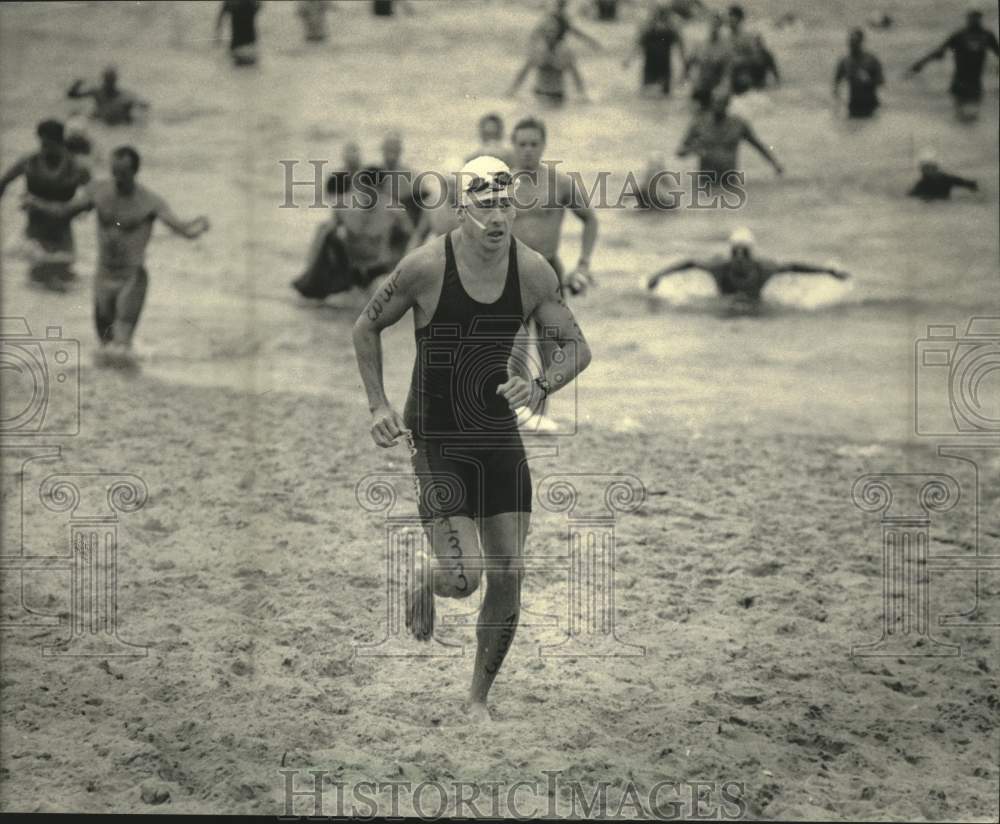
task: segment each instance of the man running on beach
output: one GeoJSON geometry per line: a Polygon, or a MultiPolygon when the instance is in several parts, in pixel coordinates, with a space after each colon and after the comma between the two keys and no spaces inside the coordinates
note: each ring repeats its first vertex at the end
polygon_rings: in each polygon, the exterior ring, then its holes
{"type": "Polygon", "coordinates": [[[470,720],[489,720],[486,698],[513,639],[519,619],[523,551],[531,513],[531,478],[513,410],[566,386],[588,365],[591,356],[582,332],[561,297],[557,276],[542,256],[511,236],[514,215],[509,168],[499,158],[481,157],[467,163],[460,174],[459,228],[406,256],[354,325],[354,344],[372,415],[371,434],[378,447],[391,447],[402,437],[409,441],[419,492],[419,507],[434,557],[417,559],[405,623],[418,640],[429,641],[434,631],[434,596],[464,598],[475,592],[485,569],[487,586],[477,630],[477,650],[468,702],[470,720]],[[381,332],[413,309],[417,355],[403,417],[389,402],[383,386],[381,332]],[[507,365],[516,333],[530,317],[568,354],[532,383],[507,373],[507,365]]]}
{"type": "Polygon", "coordinates": [[[149,109],[149,103],[120,88],[117,83],[118,79],[117,70],[114,66],[109,66],[103,72],[101,85],[86,88],[82,79],[77,79],[67,92],[67,96],[72,99],[93,98],[94,106],[92,117],[112,126],[133,123],[133,109],[149,109]]]}
{"type": "Polygon", "coordinates": [[[5,172],[0,180],[0,198],[8,185],[22,175],[25,179],[26,195],[22,202],[28,218],[25,234],[31,245],[30,252],[29,276],[32,282],[42,284],[53,291],[66,292],[66,283],[75,279],[76,275],[72,268],[75,257],[75,249],[70,216],[61,215],[61,207],[74,199],[78,189],[90,180],[90,172],[77,161],[65,144],[65,131],[62,122],[46,119],[37,125],[36,131],[40,150],[19,160],[5,172]]]}
{"type": "Polygon", "coordinates": [[[920,72],[929,61],[942,59],[950,49],[954,59],[954,72],[950,88],[956,107],[956,113],[960,120],[973,120],[978,117],[983,91],[982,77],[987,49],[1000,57],[1000,43],[994,33],[982,27],[982,12],[974,10],[968,13],[966,27],[955,32],[938,48],[913,64],[907,72],[912,75],[920,72]]]}
{"type": "Polygon", "coordinates": [[[849,86],[848,111],[848,118],[871,118],[880,104],[877,93],[879,88],[885,82],[881,62],[872,54],[864,49],[864,30],[856,28],[850,32],[848,41],[849,53],[839,61],[835,73],[833,89],[834,98],[840,100],[840,84],[846,80],[849,86]]]}
{"type": "Polygon", "coordinates": [[[146,296],[148,277],[145,267],[145,253],[157,218],[176,233],[193,240],[209,229],[209,220],[203,216],[185,222],[176,217],[164,199],[135,181],[142,159],[133,147],[123,146],[113,150],[111,161],[112,179],[94,183],[84,197],[55,208],[68,218],[91,209],[97,210],[98,262],[95,280],[95,318],[99,340],[103,348],[99,363],[124,364],[131,362],[131,344],[146,296]]]}
{"type": "Polygon", "coordinates": [[[676,154],[682,157],[693,153],[699,157],[699,171],[711,175],[714,183],[720,184],[725,173],[738,170],[738,150],[741,142],[746,141],[758,151],[772,166],[778,175],[783,174],[783,167],[759,139],[749,122],[738,116],[728,114],[730,96],[718,89],[709,112],[696,114],[681,145],[676,154]]]}
{"type": "Polygon", "coordinates": [[[759,302],[764,285],[774,276],[783,273],[816,274],[827,274],[841,280],[848,279],[848,273],[828,267],[820,267],[802,263],[782,263],[754,256],[755,238],[749,229],[741,228],[734,231],[730,237],[731,254],[729,258],[716,257],[706,261],[689,259],[664,268],[649,278],[647,285],[649,290],[655,289],[661,279],[675,273],[695,268],[708,272],[714,279],[720,295],[739,297],[752,302],[759,302]]]}

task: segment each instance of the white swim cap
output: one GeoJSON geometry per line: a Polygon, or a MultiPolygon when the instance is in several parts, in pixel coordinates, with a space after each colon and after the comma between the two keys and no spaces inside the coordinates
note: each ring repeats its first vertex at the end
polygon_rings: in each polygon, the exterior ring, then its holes
{"type": "Polygon", "coordinates": [[[755,239],[751,230],[746,227],[739,227],[732,232],[729,238],[730,247],[740,247],[753,248],[755,245],[755,239]]]}
{"type": "Polygon", "coordinates": [[[918,165],[929,164],[935,164],[939,161],[934,150],[930,148],[925,148],[918,155],[918,165]]]}
{"type": "Polygon", "coordinates": [[[475,158],[464,165],[458,174],[458,187],[461,193],[461,205],[468,205],[503,197],[512,198],[515,187],[509,166],[501,159],[486,154],[475,158]]]}

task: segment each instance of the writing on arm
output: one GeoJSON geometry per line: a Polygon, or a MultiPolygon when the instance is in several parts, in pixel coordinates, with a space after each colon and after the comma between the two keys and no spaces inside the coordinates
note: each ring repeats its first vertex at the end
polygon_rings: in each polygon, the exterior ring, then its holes
{"type": "Polygon", "coordinates": [[[557,276],[550,266],[542,260],[543,275],[539,280],[539,290],[535,305],[530,315],[535,321],[542,339],[552,341],[570,357],[552,358],[545,367],[544,376],[554,392],[568,384],[590,364],[591,352],[582,330],[562,297],[557,276]]]}
{"type": "Polygon", "coordinates": [[[369,409],[374,411],[380,407],[388,406],[388,400],[385,394],[383,378],[383,361],[381,339],[382,330],[397,323],[410,308],[416,307],[416,282],[417,274],[411,256],[404,259],[369,301],[353,326],[353,340],[357,362],[369,403],[369,409]]]}

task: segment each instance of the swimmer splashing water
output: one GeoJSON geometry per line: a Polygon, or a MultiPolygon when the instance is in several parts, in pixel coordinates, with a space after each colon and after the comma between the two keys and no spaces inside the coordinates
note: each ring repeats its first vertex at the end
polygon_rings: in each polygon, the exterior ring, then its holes
{"type": "Polygon", "coordinates": [[[688,259],[662,269],[650,277],[647,283],[648,290],[653,290],[663,278],[679,272],[694,268],[700,269],[712,275],[720,295],[731,296],[753,303],[759,302],[765,285],[775,275],[783,273],[812,274],[827,274],[840,280],[847,280],[849,273],[834,268],[794,262],[780,263],[773,260],[755,257],[754,253],[755,239],[749,228],[742,227],[734,230],[729,239],[731,252],[729,258],[717,257],[707,260],[688,259]]]}
{"type": "Polygon", "coordinates": [[[469,718],[488,721],[487,697],[514,637],[519,619],[523,553],[531,511],[531,478],[514,411],[568,385],[589,364],[590,352],[585,338],[562,298],[556,273],[544,257],[510,235],[514,217],[510,168],[496,157],[483,156],[470,161],[459,174],[458,228],[407,255],[357,319],[352,336],[372,415],[371,434],[378,447],[392,447],[402,436],[412,448],[413,469],[419,482],[418,506],[433,557],[419,559],[409,595],[407,626],[418,641],[430,641],[434,631],[434,597],[466,598],[476,591],[485,570],[486,589],[477,629],[477,652],[468,699],[469,718]],[[381,333],[412,309],[417,349],[413,377],[403,417],[390,404],[383,387],[381,333]],[[550,365],[532,382],[507,372],[515,335],[530,318],[568,355],[550,365]]]}

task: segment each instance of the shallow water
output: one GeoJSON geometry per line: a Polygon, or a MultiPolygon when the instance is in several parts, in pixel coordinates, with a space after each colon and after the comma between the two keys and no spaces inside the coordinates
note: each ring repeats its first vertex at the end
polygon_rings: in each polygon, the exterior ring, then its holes
{"type": "MultiPolygon", "coordinates": [[[[951,119],[946,65],[932,65],[916,80],[902,81],[902,69],[958,22],[922,3],[900,30],[870,34],[870,47],[883,58],[889,80],[881,117],[858,128],[834,118],[828,85],[844,28],[865,6],[804,6],[808,26],[770,32],[764,2],[758,13],[786,79],[782,88],[737,103],[788,169],[781,180],[751,150],[743,151],[749,199],[740,211],[688,211],[664,215],[604,210],[593,268],[601,286],[574,306],[596,354],[575,398],[557,398],[556,413],[594,426],[692,432],[729,425],[760,431],[807,431],[870,440],[908,438],[914,433],[915,345],[933,323],[964,327],[971,315],[998,314],[997,83],[993,70],[980,123],[962,126],[951,119]],[[637,284],[672,259],[720,254],[731,228],[742,223],[754,229],[762,255],[838,265],[855,275],[846,285],[821,277],[785,276],[769,285],[761,311],[741,314],[715,298],[707,275],[694,272],[666,281],[652,297],[637,284]],[[932,207],[902,197],[916,176],[913,159],[924,146],[936,147],[946,168],[979,180],[982,192],[932,207]]],[[[283,161],[327,160],[334,169],[344,140],[357,138],[372,161],[387,127],[404,130],[406,162],[419,170],[471,150],[479,115],[496,109],[511,123],[537,108],[525,91],[515,102],[499,96],[513,74],[536,13],[528,3],[418,3],[416,15],[375,21],[364,4],[342,4],[331,16],[331,42],[306,48],[292,4],[268,4],[259,18],[263,55],[259,68],[237,72],[228,65],[225,47],[211,42],[215,10],[210,4],[47,4],[45,15],[23,3],[0,8],[0,96],[4,165],[32,145],[32,124],[43,116],[73,111],[60,94],[74,76],[95,76],[109,59],[117,62],[123,83],[154,103],[145,125],[115,131],[93,127],[100,172],[113,145],[132,141],[145,156],[141,180],[165,196],[180,215],[208,214],[214,229],[194,244],[169,236],[161,226],[148,256],[153,286],[137,340],[146,370],[170,380],[239,386],[257,392],[291,388],[313,394],[353,392],[365,413],[348,334],[361,297],[345,296],[335,307],[306,307],[289,289],[323,209],[283,208],[283,161]],[[474,41],[474,59],[460,52],[474,41]]],[[[618,180],[659,151],[671,162],[690,115],[683,95],[665,101],[636,98],[636,71],[621,71],[620,59],[633,32],[632,23],[587,25],[608,44],[605,54],[585,54],[581,65],[594,102],[543,113],[549,128],[548,157],[588,176],[607,169],[618,180]]],[[[3,202],[5,314],[24,314],[34,327],[57,324],[92,347],[88,286],[94,252],[92,217],[76,225],[84,280],[68,298],[25,290],[17,248],[21,220],[13,191],[3,202]]],[[[401,407],[414,351],[408,319],[387,335],[389,393],[401,407]]],[[[561,255],[570,266],[577,259],[579,223],[567,217],[561,255]]],[[[997,374],[987,375],[983,398],[1000,397],[997,374]]],[[[947,386],[935,377],[926,392],[947,394],[947,386]]],[[[689,27],[689,42],[701,40],[703,29],[689,27]]]]}

